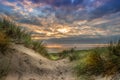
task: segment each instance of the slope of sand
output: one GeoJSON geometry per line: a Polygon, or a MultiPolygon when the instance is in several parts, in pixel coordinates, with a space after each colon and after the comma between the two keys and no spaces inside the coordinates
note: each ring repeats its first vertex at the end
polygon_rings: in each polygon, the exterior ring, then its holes
{"type": "Polygon", "coordinates": [[[6,80],[75,80],[75,77],[73,76],[73,72],[71,68],[71,64],[68,59],[64,59],[56,61],[52,61],[45,58],[40,55],[34,51],[25,47],[21,45],[17,45],[13,44],[11,47],[14,51],[13,56],[12,54],[10,69],[6,78],[6,80]]]}
{"type": "MultiPolygon", "coordinates": [[[[78,79],[74,76],[73,72],[74,74],[73,68],[72,70],[73,65],[71,64],[74,64],[68,61],[70,60],[66,59],[68,58],[56,61],[52,61],[48,59],[45,58],[39,54],[32,50],[25,47],[21,45],[16,45],[14,44],[10,47],[12,48],[12,52],[8,52],[13,54],[9,58],[9,55],[4,56],[0,55],[0,65],[1,69],[4,68],[2,69],[7,69],[8,65],[9,64],[10,64],[8,72],[5,78],[5,80],[76,80],[78,79]]],[[[120,80],[120,75],[116,74],[117,75],[107,77],[99,76],[97,76],[93,77],[93,80],[120,80]]],[[[82,80],[84,79],[79,79],[82,80]]]]}

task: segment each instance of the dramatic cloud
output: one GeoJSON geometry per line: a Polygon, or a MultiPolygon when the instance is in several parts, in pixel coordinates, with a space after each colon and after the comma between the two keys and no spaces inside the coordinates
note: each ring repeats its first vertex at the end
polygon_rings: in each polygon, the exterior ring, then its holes
{"type": "MultiPolygon", "coordinates": [[[[96,43],[94,44],[101,43],[106,43],[109,41],[106,39],[115,39],[119,37],[120,35],[120,1],[118,0],[0,0],[0,14],[9,16],[11,18],[22,26],[33,32],[32,38],[34,39],[38,39],[43,40],[49,44],[58,44],[57,45],[59,48],[60,46],[59,44],[66,43],[70,44],[89,43],[87,44],[96,43]]],[[[51,47],[52,46],[48,45],[48,47],[51,47]]]]}
{"type": "Polygon", "coordinates": [[[114,12],[119,12],[120,10],[120,1],[118,0],[111,0],[109,1],[103,5],[101,6],[100,6],[93,11],[93,16],[91,17],[95,18],[103,16],[107,14],[116,13],[114,12]]]}
{"type": "Polygon", "coordinates": [[[39,2],[48,4],[54,6],[58,7],[63,6],[75,6],[81,4],[82,4],[83,0],[31,0],[35,3],[39,3],[39,2]]]}

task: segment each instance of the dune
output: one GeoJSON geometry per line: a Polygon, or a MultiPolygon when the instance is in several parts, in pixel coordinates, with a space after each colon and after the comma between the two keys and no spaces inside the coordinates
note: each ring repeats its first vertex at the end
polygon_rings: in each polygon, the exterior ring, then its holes
{"type": "MultiPolygon", "coordinates": [[[[46,58],[42,56],[38,53],[31,49],[27,48],[22,45],[14,44],[13,44],[10,46],[11,50],[10,52],[7,52],[11,54],[3,55],[0,54],[0,65],[1,69],[6,69],[7,73],[2,79],[0,79],[1,80],[80,80],[75,76],[74,72],[73,67],[74,66],[73,62],[70,62],[68,58],[60,59],[62,60],[53,61],[46,58]],[[8,67],[8,71],[7,69],[8,67]]],[[[98,75],[100,76],[92,76],[93,78],[93,80],[119,80],[120,75],[116,74],[118,75],[109,76],[105,77],[98,75]]]]}
{"type": "Polygon", "coordinates": [[[56,61],[52,61],[46,58],[45,58],[31,49],[27,48],[22,45],[20,45],[12,44],[11,47],[12,50],[12,54],[10,62],[9,70],[5,78],[5,80],[75,80],[75,77],[73,75],[72,66],[68,59],[64,59],[56,61]]]}

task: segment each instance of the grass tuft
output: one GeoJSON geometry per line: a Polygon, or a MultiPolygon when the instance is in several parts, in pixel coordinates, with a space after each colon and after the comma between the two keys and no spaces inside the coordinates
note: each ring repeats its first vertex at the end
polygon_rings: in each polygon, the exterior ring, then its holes
{"type": "MultiPolygon", "coordinates": [[[[42,55],[46,57],[48,57],[48,54],[46,48],[42,42],[40,41],[35,41],[31,39],[31,32],[28,32],[26,29],[22,28],[17,24],[13,21],[8,18],[9,17],[3,17],[5,18],[1,18],[0,21],[0,31],[3,31],[7,37],[9,37],[11,41],[9,41],[17,44],[23,44],[23,45],[36,51],[37,52],[38,52],[42,55]]],[[[5,44],[3,43],[3,41],[0,41],[1,45],[4,44],[4,45],[7,44],[8,43],[6,43],[8,39],[6,37],[5,43],[5,44]]],[[[1,50],[3,50],[2,48],[1,50]]]]}
{"type": "Polygon", "coordinates": [[[103,68],[102,63],[103,65],[102,60],[100,56],[100,55],[94,52],[93,52],[91,53],[85,54],[87,55],[78,61],[80,62],[78,62],[76,67],[75,68],[77,72],[78,76],[85,74],[90,75],[95,74],[93,75],[97,75],[101,74],[102,70],[103,72],[103,68]]]}
{"type": "Polygon", "coordinates": [[[81,75],[85,75],[89,76],[94,75],[99,75],[108,76],[113,75],[120,72],[120,40],[116,41],[118,42],[111,42],[109,46],[107,47],[101,48],[97,48],[89,50],[83,51],[76,51],[74,54],[72,59],[76,61],[76,63],[75,70],[78,76],[80,77],[81,75]],[[75,59],[74,57],[75,55],[75,59]]]}

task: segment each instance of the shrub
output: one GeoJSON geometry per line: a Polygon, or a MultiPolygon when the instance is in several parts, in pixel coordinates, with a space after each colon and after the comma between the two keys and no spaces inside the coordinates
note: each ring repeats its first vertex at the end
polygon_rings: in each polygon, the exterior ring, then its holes
{"type": "Polygon", "coordinates": [[[79,57],[80,58],[75,60],[77,60],[77,65],[75,67],[75,71],[77,72],[78,76],[85,75],[89,75],[87,76],[94,75],[100,75],[100,74],[104,76],[108,76],[113,75],[119,72],[120,72],[119,69],[120,71],[120,40],[116,41],[118,42],[111,42],[109,46],[107,47],[101,48],[97,48],[90,50],[87,52],[86,53],[88,54],[83,54],[83,56],[81,56],[81,57],[74,54],[75,55],[72,55],[73,58],[71,59],[75,59],[76,58],[75,56],[79,57]]]}
{"type": "Polygon", "coordinates": [[[104,69],[102,65],[103,65],[102,59],[101,59],[100,55],[94,52],[86,54],[86,56],[81,59],[80,60],[75,68],[77,72],[77,73],[79,77],[82,73],[82,76],[84,74],[91,75],[95,74],[94,75],[102,74],[101,73],[103,70],[104,69]]]}
{"type": "Polygon", "coordinates": [[[117,64],[115,63],[112,62],[114,61],[108,60],[106,62],[105,60],[104,66],[104,70],[103,75],[105,76],[109,76],[114,74],[118,72],[118,68],[119,69],[117,64]]]}
{"type": "Polygon", "coordinates": [[[108,56],[106,58],[105,64],[104,65],[105,71],[104,75],[112,75],[118,72],[120,68],[120,57],[119,59],[120,55],[120,40],[116,41],[118,42],[110,42],[110,45],[108,47],[108,56]]]}

